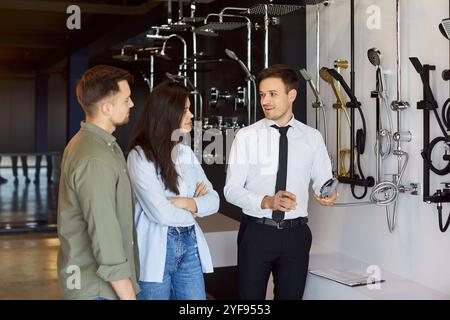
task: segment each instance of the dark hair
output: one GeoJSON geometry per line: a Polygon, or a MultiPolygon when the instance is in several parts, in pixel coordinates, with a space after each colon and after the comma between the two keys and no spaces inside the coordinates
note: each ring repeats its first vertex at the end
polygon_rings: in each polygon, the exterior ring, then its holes
{"type": "Polygon", "coordinates": [[[280,78],[283,82],[285,86],[287,92],[293,89],[298,90],[299,84],[298,76],[294,70],[285,65],[277,64],[264,69],[258,74],[257,79],[258,83],[265,79],[270,78],[280,78]]]}
{"type": "Polygon", "coordinates": [[[178,184],[178,175],[171,157],[172,151],[178,141],[171,141],[172,133],[180,128],[180,123],[184,113],[186,100],[189,96],[189,91],[181,84],[177,82],[170,82],[166,81],[156,86],[150,95],[146,105],[139,119],[129,144],[129,151],[137,146],[141,147],[148,161],[152,161],[156,167],[156,172],[160,174],[166,188],[179,195],[178,184]]]}
{"type": "Polygon", "coordinates": [[[76,93],[78,101],[85,113],[90,115],[94,114],[93,106],[102,99],[116,93],[120,90],[118,83],[120,81],[125,80],[131,83],[133,80],[133,76],[127,71],[123,69],[106,65],[97,65],[87,70],[76,84],[76,93]]]}

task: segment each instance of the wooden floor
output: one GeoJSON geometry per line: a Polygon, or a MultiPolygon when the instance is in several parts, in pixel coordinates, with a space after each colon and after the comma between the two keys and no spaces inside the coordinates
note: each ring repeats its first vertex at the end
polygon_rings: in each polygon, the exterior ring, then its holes
{"type": "Polygon", "coordinates": [[[26,299],[47,300],[62,299],[58,286],[56,268],[56,261],[59,242],[55,234],[22,234],[18,235],[0,235],[0,299],[4,299],[21,300],[26,299]]]}

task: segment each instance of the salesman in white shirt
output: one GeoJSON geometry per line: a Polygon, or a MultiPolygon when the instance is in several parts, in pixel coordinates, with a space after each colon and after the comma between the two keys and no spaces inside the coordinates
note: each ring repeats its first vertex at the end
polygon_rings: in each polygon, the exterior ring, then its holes
{"type": "Polygon", "coordinates": [[[239,293],[241,299],[265,300],[268,279],[272,271],[274,282],[274,299],[302,299],[306,280],[312,236],[307,223],[308,188],[311,180],[315,198],[321,205],[330,206],[336,201],[337,195],[335,191],[329,198],[323,198],[319,195],[321,186],[332,177],[331,163],[322,137],[319,131],[295,120],[292,110],[293,103],[297,95],[298,79],[295,71],[284,65],[274,65],[263,70],[258,76],[260,101],[266,118],[238,131],[231,149],[224,192],[227,201],[241,208],[244,213],[238,236],[238,255],[239,293]]]}

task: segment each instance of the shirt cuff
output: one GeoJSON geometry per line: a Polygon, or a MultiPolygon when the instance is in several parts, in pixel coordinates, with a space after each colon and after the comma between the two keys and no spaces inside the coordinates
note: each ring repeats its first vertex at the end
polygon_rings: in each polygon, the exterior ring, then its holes
{"type": "Polygon", "coordinates": [[[195,214],[196,216],[201,217],[202,217],[204,213],[204,209],[206,205],[205,200],[207,199],[202,199],[198,197],[193,197],[195,204],[196,202],[197,212],[195,214]]]}
{"type": "Polygon", "coordinates": [[[107,282],[122,280],[126,279],[131,278],[130,265],[128,261],[123,262],[123,263],[115,265],[100,265],[97,271],[97,275],[102,279],[107,282]]]}
{"type": "Polygon", "coordinates": [[[254,212],[260,212],[265,210],[261,208],[262,201],[264,199],[265,195],[254,194],[250,194],[249,196],[250,198],[250,202],[254,212]]]}

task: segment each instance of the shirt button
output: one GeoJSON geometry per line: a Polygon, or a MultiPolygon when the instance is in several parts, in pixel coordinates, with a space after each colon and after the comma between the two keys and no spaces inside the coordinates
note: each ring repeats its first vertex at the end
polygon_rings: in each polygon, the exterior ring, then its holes
{"type": "Polygon", "coordinates": [[[126,173],[126,169],[123,169],[123,172],[126,173]]]}

